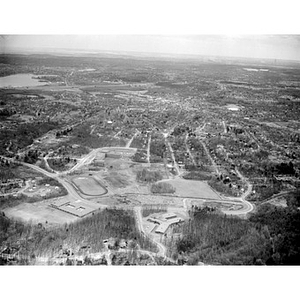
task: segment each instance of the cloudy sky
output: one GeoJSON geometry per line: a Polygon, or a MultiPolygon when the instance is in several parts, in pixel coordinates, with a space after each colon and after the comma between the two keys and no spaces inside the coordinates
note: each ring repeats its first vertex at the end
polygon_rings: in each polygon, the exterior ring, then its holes
{"type": "Polygon", "coordinates": [[[217,56],[247,57],[258,58],[285,59],[300,60],[300,35],[239,35],[235,34],[227,35],[117,35],[108,34],[104,35],[1,35],[0,46],[1,52],[9,53],[11,50],[22,49],[45,50],[66,49],[75,50],[77,49],[89,51],[97,50],[112,51],[130,51],[154,53],[189,54],[217,56]]]}
{"type": "Polygon", "coordinates": [[[27,48],[48,50],[62,48],[69,49],[117,51],[129,51],[162,53],[264,58],[300,60],[300,42],[299,9],[298,0],[225,0],[102,0],[87,0],[83,1],[59,0],[53,0],[42,5],[38,0],[14,0],[1,3],[0,34],[0,52],[9,52],[13,49],[20,48],[27,48]]]}

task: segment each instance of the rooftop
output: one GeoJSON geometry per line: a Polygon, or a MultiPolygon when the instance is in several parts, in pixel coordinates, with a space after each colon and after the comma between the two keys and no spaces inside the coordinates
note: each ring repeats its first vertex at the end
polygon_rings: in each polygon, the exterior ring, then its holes
{"type": "Polygon", "coordinates": [[[60,210],[71,214],[81,218],[91,213],[97,209],[97,207],[93,206],[90,202],[82,200],[76,200],[60,199],[55,201],[50,205],[53,207],[60,210]]]}

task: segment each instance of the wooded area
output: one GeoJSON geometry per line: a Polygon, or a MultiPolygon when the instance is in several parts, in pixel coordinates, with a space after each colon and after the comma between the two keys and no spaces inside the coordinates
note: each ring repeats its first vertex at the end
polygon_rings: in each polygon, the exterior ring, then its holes
{"type": "Polygon", "coordinates": [[[288,201],[288,207],[278,207],[268,204],[261,205],[256,212],[247,220],[217,214],[204,209],[195,210],[190,212],[191,216],[191,220],[180,227],[175,228],[174,231],[182,235],[179,239],[169,238],[166,243],[173,258],[178,258],[181,263],[187,261],[188,264],[195,264],[200,261],[207,264],[220,265],[300,265],[300,212],[298,209],[300,201],[299,191],[288,201]]]}
{"type": "Polygon", "coordinates": [[[141,235],[136,225],[135,219],[132,211],[128,211],[115,209],[105,209],[79,221],[55,228],[47,228],[42,224],[27,224],[14,220],[10,220],[3,214],[0,215],[0,246],[8,246],[20,248],[19,254],[28,258],[18,263],[23,264],[33,264],[35,257],[54,257],[59,255],[64,251],[68,251],[75,254],[82,254],[82,249],[87,248],[93,253],[101,251],[104,247],[103,240],[111,237],[135,241],[142,249],[148,250],[156,252],[157,248],[149,239],[141,235]]]}

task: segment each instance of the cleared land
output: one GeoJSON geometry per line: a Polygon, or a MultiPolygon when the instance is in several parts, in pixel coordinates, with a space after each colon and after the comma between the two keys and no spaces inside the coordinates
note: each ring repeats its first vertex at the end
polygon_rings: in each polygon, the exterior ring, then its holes
{"type": "Polygon", "coordinates": [[[221,199],[217,194],[217,193],[212,190],[207,183],[200,181],[188,180],[177,178],[179,179],[173,179],[168,181],[168,183],[172,184],[176,190],[175,194],[181,197],[191,197],[207,199],[214,199],[218,200],[221,199]]]}
{"type": "Polygon", "coordinates": [[[14,207],[8,208],[4,210],[6,216],[13,218],[19,219],[23,221],[32,221],[33,223],[37,223],[41,222],[41,223],[45,224],[46,222],[50,224],[62,224],[66,223],[73,222],[79,218],[77,217],[58,210],[48,205],[53,201],[49,200],[39,202],[33,203],[23,203],[14,207]]]}

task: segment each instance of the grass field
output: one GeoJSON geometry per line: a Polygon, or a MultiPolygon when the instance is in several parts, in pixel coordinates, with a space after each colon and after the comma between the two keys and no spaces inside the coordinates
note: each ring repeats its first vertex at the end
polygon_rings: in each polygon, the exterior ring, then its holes
{"type": "Polygon", "coordinates": [[[220,198],[210,187],[207,183],[201,181],[189,180],[182,179],[178,178],[179,179],[168,180],[167,182],[173,185],[176,190],[175,194],[182,197],[194,197],[208,199],[220,199],[220,198]]]}
{"type": "Polygon", "coordinates": [[[92,196],[96,196],[105,194],[108,191],[103,187],[102,187],[100,183],[92,177],[88,177],[83,176],[79,177],[76,177],[71,180],[80,191],[82,193],[86,195],[92,196]]]}

